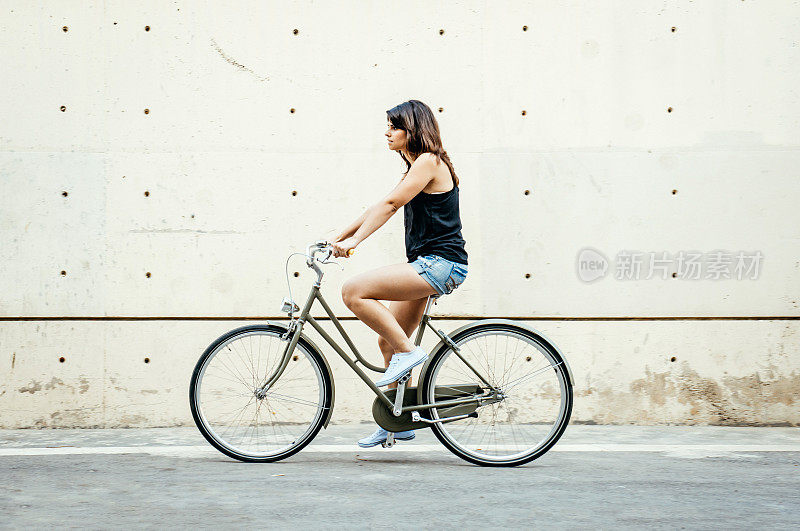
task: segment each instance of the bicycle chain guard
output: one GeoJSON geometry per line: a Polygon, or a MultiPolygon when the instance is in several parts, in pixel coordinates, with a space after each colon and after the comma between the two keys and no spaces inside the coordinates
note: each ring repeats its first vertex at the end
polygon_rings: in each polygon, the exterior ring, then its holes
{"type": "MultiPolygon", "coordinates": [[[[372,414],[377,424],[384,429],[391,432],[396,432],[426,428],[430,428],[433,425],[422,421],[413,422],[411,412],[406,412],[399,416],[394,415],[391,408],[387,407],[377,396],[372,405],[372,414]]],[[[436,401],[441,401],[472,396],[481,393],[481,387],[477,384],[460,384],[451,386],[436,386],[436,401]]],[[[472,413],[477,410],[478,403],[469,403],[443,408],[438,408],[439,418],[472,413]]],[[[403,406],[417,405],[417,387],[407,387],[403,396],[403,406]]],[[[396,395],[396,389],[388,389],[383,392],[393,403],[396,395]]],[[[419,410],[420,415],[425,418],[430,418],[429,410],[419,410]]]]}

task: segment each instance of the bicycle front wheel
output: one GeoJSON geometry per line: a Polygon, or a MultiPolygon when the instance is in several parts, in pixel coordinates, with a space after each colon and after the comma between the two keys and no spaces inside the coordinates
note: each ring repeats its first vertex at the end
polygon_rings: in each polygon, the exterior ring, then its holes
{"type": "Polygon", "coordinates": [[[280,338],[285,329],[274,325],[250,325],[233,330],[220,337],[207,348],[197,363],[190,382],[190,404],[195,423],[203,435],[213,446],[226,455],[244,461],[272,462],[289,457],[303,448],[316,436],[329,414],[332,403],[332,378],[320,353],[316,352],[301,336],[283,373],[265,394],[258,392],[267,380],[279,367],[288,343],[280,338]]]}
{"type": "Polygon", "coordinates": [[[448,345],[435,352],[425,374],[422,392],[428,404],[454,396],[481,396],[484,400],[478,405],[430,409],[430,419],[435,420],[473,412],[471,417],[432,425],[433,431],[442,444],[458,456],[472,463],[487,466],[516,466],[530,461],[544,454],[562,435],[570,418],[573,399],[572,384],[565,364],[557,350],[535,331],[507,323],[477,323],[452,337],[464,360],[448,345]],[[478,372],[500,393],[495,395],[474,371],[478,372]]]}

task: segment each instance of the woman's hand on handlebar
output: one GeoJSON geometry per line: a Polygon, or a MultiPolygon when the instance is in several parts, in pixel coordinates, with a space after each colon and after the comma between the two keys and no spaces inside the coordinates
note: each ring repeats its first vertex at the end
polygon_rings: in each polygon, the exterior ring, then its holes
{"type": "Polygon", "coordinates": [[[338,257],[349,257],[353,253],[356,246],[358,245],[359,241],[353,237],[351,237],[340,241],[332,242],[333,256],[338,257]]]}

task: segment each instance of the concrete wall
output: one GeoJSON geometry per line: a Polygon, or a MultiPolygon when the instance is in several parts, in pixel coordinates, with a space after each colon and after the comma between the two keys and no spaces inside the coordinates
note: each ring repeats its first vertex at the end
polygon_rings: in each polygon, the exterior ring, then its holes
{"type": "MultiPolygon", "coordinates": [[[[800,424],[800,293],[800,217],[797,208],[800,155],[800,83],[799,6],[789,2],[514,2],[500,10],[483,1],[379,3],[357,2],[3,2],[0,6],[0,110],[0,427],[155,426],[191,424],[186,390],[193,365],[208,343],[235,326],[279,317],[280,300],[287,295],[286,258],[312,240],[331,236],[394,187],[405,166],[384,144],[385,110],[407,99],[421,99],[434,110],[461,183],[463,227],[471,267],[466,282],[434,308],[445,331],[482,316],[524,318],[560,346],[576,373],[575,421],[603,423],[800,424]],[[578,277],[575,258],[587,246],[612,259],[622,250],[763,253],[756,278],[686,279],[672,265],[663,277],[620,280],[611,274],[590,284],[578,277]]],[[[322,290],[338,315],[351,316],[338,295],[345,278],[404,258],[402,216],[395,216],[361,245],[342,271],[329,266],[322,290]]],[[[325,351],[338,378],[334,422],[369,421],[372,395],[329,347],[325,351]]],[[[377,363],[377,336],[358,320],[345,322],[358,347],[377,363]]],[[[303,301],[313,277],[296,255],[288,263],[294,296],[303,301]]]]}

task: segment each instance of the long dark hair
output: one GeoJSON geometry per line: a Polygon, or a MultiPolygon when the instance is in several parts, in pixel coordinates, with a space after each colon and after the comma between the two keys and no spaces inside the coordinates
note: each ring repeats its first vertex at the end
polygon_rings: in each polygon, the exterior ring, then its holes
{"type": "MultiPolygon", "coordinates": [[[[426,104],[418,100],[409,100],[386,111],[388,120],[395,128],[405,130],[407,139],[407,150],[415,159],[423,153],[429,152],[434,154],[440,160],[445,162],[457,186],[459,182],[448,155],[443,148],[438,124],[432,111],[426,104]]],[[[400,150],[399,155],[407,163],[406,175],[411,167],[411,163],[400,150]]]]}

